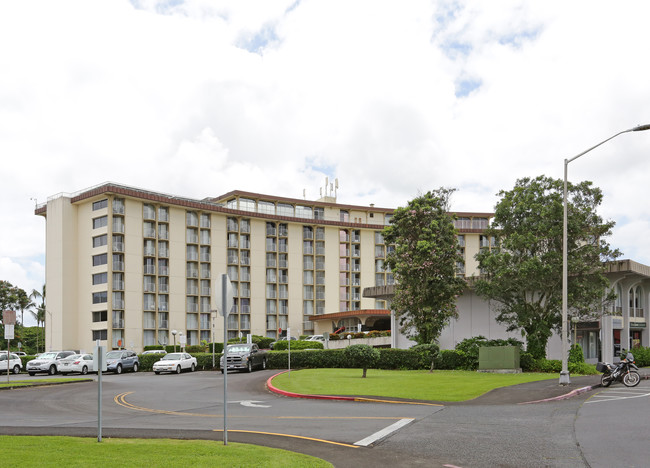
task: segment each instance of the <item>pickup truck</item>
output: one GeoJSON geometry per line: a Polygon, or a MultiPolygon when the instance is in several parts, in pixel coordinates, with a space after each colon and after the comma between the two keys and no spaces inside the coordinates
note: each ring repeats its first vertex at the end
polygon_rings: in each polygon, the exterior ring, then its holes
{"type": "MultiPolygon", "coordinates": [[[[253,343],[254,344],[232,344],[227,346],[227,366],[228,370],[245,370],[248,372],[252,372],[255,367],[261,368],[262,370],[266,369],[267,363],[267,352],[259,349],[258,345],[253,343]]],[[[220,364],[221,372],[224,373],[224,357],[222,356],[220,360],[220,364]]]]}

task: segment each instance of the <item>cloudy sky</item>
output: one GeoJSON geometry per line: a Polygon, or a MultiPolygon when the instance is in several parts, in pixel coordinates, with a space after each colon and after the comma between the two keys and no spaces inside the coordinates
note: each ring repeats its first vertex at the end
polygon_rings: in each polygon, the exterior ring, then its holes
{"type": "MultiPolygon", "coordinates": [[[[452,208],[457,211],[493,211],[499,189],[510,189],[518,178],[543,174],[562,179],[563,161],[620,131],[650,122],[649,2],[562,1],[278,0],[120,0],[36,1],[10,0],[0,3],[0,153],[2,169],[0,188],[0,277],[30,292],[44,283],[45,221],[34,215],[34,206],[61,192],[71,193],[108,181],[195,198],[214,196],[236,189],[300,198],[317,199],[326,177],[339,179],[338,202],[396,208],[423,191],[443,186],[456,188],[452,208]]],[[[622,135],[570,165],[570,180],[591,180],[606,193],[601,215],[618,223],[610,243],[635,260],[650,265],[650,204],[645,202],[650,172],[650,131],[622,135]]]]}

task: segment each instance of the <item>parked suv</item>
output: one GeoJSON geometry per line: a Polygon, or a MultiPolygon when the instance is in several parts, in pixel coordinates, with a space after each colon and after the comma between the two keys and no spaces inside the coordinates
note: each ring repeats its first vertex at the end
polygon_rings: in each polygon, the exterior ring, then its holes
{"type": "Polygon", "coordinates": [[[106,359],[107,371],[121,374],[124,370],[131,369],[136,373],[139,367],[139,360],[138,356],[135,352],[127,350],[116,350],[114,351],[109,351],[106,355],[106,359]]]}
{"type": "Polygon", "coordinates": [[[28,362],[25,368],[31,377],[37,373],[47,373],[50,375],[54,375],[58,373],[59,360],[76,353],[73,351],[53,351],[43,353],[36,358],[28,362]]]}
{"type": "Polygon", "coordinates": [[[7,351],[0,351],[0,374],[7,372],[11,372],[17,374],[21,371],[22,367],[22,362],[19,356],[11,352],[9,359],[9,363],[7,363],[7,351]]]}

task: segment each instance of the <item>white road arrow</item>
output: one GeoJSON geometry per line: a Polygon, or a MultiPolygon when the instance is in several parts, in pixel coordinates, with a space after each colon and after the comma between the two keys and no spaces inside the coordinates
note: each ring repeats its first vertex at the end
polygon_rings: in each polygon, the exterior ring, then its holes
{"type": "Polygon", "coordinates": [[[244,400],[242,401],[232,401],[229,403],[238,403],[246,407],[265,408],[269,408],[272,406],[268,405],[261,405],[256,403],[263,403],[262,401],[250,400],[244,400]]]}

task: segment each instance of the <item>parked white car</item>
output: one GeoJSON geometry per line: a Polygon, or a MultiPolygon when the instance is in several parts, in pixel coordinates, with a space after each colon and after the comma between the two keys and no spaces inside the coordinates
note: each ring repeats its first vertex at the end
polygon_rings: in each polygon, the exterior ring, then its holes
{"type": "Polygon", "coordinates": [[[37,373],[47,373],[50,375],[54,375],[58,373],[59,360],[76,353],[72,351],[53,351],[43,353],[36,358],[28,362],[25,368],[31,377],[37,373]]]}
{"type": "Polygon", "coordinates": [[[78,373],[85,375],[89,372],[94,372],[93,363],[93,356],[90,354],[74,354],[59,361],[59,365],[58,369],[61,374],[78,373]]]}
{"type": "Polygon", "coordinates": [[[170,353],[164,356],[158,361],[153,364],[153,370],[155,374],[159,374],[162,372],[174,372],[179,374],[184,370],[189,370],[194,373],[197,365],[197,359],[189,354],[182,352],[178,353],[170,353]]]}
{"type": "Polygon", "coordinates": [[[325,339],[323,335],[311,335],[305,340],[308,341],[317,341],[323,343],[325,342],[325,339]]]}
{"type": "Polygon", "coordinates": [[[13,353],[9,354],[9,362],[7,362],[7,351],[2,351],[0,354],[0,374],[10,372],[17,374],[21,371],[22,367],[22,362],[19,356],[13,353]]]}

